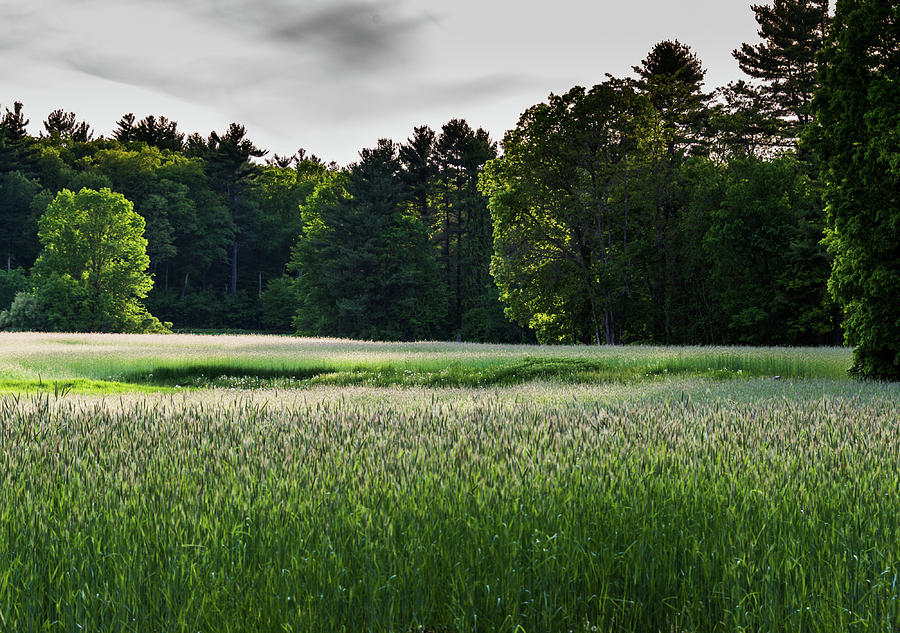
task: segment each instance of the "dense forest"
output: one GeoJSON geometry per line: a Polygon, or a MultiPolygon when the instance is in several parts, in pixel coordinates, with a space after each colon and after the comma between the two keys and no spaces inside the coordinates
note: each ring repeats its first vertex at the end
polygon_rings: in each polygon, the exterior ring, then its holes
{"type": "Polygon", "coordinates": [[[345,168],[300,151],[291,156],[267,155],[237,123],[210,135],[186,134],[168,117],[123,115],[110,137],[96,136],[90,125],[64,109],[49,113],[37,138],[29,134],[23,104],[15,101],[0,120],[0,308],[5,328],[67,329],[74,321],[48,320],[33,269],[47,243],[41,236],[41,219],[60,191],[108,190],[123,195],[143,221],[152,287],[143,299],[148,312],[175,329],[230,329],[393,340],[430,339],[603,343],[840,344],[842,314],[827,288],[835,256],[823,238],[826,224],[823,152],[816,152],[814,99],[822,74],[816,70],[831,24],[827,0],[775,0],[774,5],[754,6],[761,40],[739,45],[733,53],[747,79],[705,92],[703,63],[688,46],[674,39],[658,43],[627,77],[610,77],[590,88],[574,87],[526,110],[498,145],[486,131],[455,118],[438,130],[417,126],[405,141],[382,140],[345,168]]]}

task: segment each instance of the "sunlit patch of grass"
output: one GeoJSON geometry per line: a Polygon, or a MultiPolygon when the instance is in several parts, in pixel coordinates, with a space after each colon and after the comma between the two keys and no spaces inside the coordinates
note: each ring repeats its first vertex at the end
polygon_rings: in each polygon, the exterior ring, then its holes
{"type": "Polygon", "coordinates": [[[88,395],[104,395],[121,394],[133,392],[140,393],[149,393],[165,391],[170,391],[172,389],[155,385],[148,385],[114,381],[109,381],[80,378],[45,380],[41,378],[33,379],[0,378],[0,393],[45,393],[60,396],[70,393],[88,395]]]}

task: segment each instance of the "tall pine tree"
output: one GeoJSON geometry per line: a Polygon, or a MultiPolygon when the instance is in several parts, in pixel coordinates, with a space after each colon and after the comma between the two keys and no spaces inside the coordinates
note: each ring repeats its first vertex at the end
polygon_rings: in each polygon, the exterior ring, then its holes
{"type": "Polygon", "coordinates": [[[816,85],[816,54],[822,49],[830,18],[828,12],[829,0],[774,0],[773,5],[751,5],[759,25],[758,34],[763,42],[754,45],[746,43],[732,52],[741,69],[750,76],[763,82],[762,92],[770,101],[773,111],[784,123],[784,133],[791,137],[798,137],[810,120],[810,104],[816,85]]]}

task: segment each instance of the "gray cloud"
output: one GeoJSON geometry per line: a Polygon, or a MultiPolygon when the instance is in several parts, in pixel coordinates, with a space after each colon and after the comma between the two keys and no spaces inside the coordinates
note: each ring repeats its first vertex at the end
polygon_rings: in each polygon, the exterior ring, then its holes
{"type": "Polygon", "coordinates": [[[433,17],[426,15],[403,16],[396,14],[389,4],[379,8],[363,2],[330,7],[325,10],[284,23],[272,24],[269,34],[291,46],[313,43],[322,50],[328,63],[338,63],[343,71],[363,69],[387,62],[408,61],[416,43],[414,39],[421,29],[434,21],[433,17]]]}
{"type": "Polygon", "coordinates": [[[188,3],[170,0],[182,10],[208,21],[214,21],[231,31],[240,33],[263,46],[274,46],[289,54],[298,54],[306,58],[314,58],[324,72],[357,72],[378,64],[402,64],[413,61],[416,47],[420,45],[419,37],[424,29],[439,20],[434,14],[415,9],[412,4],[395,1],[371,2],[352,0],[330,1],[324,4],[306,1],[270,0],[260,2],[199,0],[188,3]]]}

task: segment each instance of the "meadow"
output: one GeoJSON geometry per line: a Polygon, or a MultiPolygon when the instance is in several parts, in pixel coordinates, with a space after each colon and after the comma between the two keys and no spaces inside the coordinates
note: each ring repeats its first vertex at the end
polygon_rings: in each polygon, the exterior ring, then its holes
{"type": "Polygon", "coordinates": [[[0,343],[0,554],[0,631],[221,631],[536,632],[888,631],[900,629],[900,385],[847,379],[851,353],[846,349],[525,347],[436,343],[394,344],[278,337],[127,336],[2,334],[0,343]]]}

